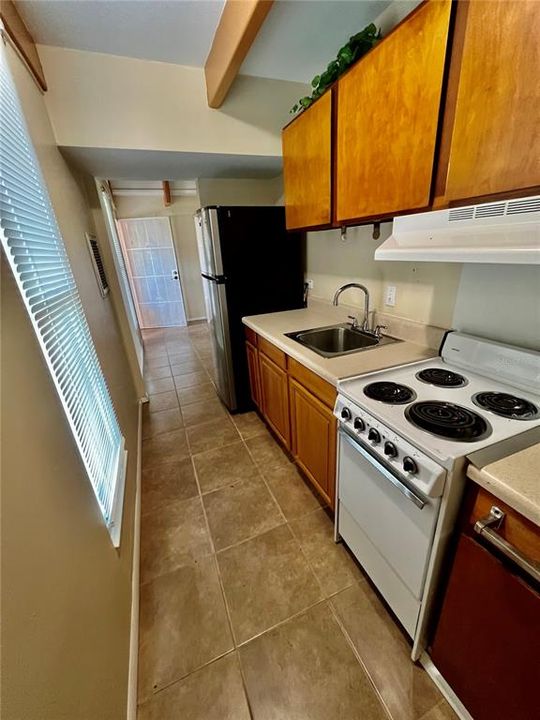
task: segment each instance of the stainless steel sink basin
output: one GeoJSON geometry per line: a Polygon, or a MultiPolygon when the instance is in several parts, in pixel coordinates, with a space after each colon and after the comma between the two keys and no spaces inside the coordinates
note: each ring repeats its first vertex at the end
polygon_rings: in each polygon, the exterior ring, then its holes
{"type": "Polygon", "coordinates": [[[333,357],[362,351],[379,346],[400,341],[388,336],[377,337],[345,324],[336,325],[299,331],[285,334],[290,338],[312,350],[323,357],[333,357]]]}

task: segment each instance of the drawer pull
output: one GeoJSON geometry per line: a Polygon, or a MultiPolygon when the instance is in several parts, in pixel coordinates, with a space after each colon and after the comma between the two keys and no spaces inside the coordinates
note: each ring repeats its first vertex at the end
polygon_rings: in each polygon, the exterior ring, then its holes
{"type": "Polygon", "coordinates": [[[501,527],[505,517],[505,513],[495,506],[492,506],[489,514],[476,522],[474,526],[474,531],[503,554],[507,558],[511,560],[536,582],[540,583],[540,564],[531,560],[500,536],[496,531],[501,527]]]}

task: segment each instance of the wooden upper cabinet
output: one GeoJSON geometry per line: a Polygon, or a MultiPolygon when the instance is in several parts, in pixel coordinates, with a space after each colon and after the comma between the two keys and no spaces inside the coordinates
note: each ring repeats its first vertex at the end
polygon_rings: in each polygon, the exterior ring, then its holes
{"type": "Polygon", "coordinates": [[[390,216],[401,212],[425,208],[430,205],[433,170],[451,10],[451,0],[429,0],[417,8],[378,45],[339,80],[337,89],[336,218],[338,223],[367,218],[390,216]]]}
{"type": "Polygon", "coordinates": [[[331,136],[332,92],[329,91],[289,124],[282,133],[284,185],[286,216],[286,225],[288,229],[297,229],[329,225],[332,219],[331,202],[331,136]]]}
{"type": "Polygon", "coordinates": [[[484,2],[459,2],[449,84],[449,93],[443,127],[443,152],[446,145],[447,163],[441,170],[447,174],[441,183],[443,202],[452,202],[502,193],[511,193],[540,185],[540,134],[539,130],[540,104],[540,3],[534,0],[484,2]]]}

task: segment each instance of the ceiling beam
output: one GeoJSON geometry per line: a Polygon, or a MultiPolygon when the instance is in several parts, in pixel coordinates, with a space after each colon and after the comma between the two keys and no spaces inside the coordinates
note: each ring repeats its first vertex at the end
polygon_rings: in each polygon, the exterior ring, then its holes
{"type": "Polygon", "coordinates": [[[20,55],[40,87],[43,91],[47,91],[47,86],[44,73],[34,41],[12,0],[2,0],[0,7],[0,18],[5,29],[5,33],[20,55]]]}
{"type": "Polygon", "coordinates": [[[163,198],[164,206],[167,207],[171,205],[171,191],[169,181],[166,180],[162,181],[163,198]]]}
{"type": "Polygon", "coordinates": [[[273,0],[226,0],[225,4],[204,69],[206,82],[208,105],[213,108],[219,108],[224,101],[246,55],[273,4],[273,0]]]}

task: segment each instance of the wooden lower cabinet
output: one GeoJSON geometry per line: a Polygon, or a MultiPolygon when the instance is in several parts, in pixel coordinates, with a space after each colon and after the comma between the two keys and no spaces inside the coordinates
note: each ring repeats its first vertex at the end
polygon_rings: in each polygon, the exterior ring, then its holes
{"type": "MultiPolygon", "coordinates": [[[[480,490],[471,518],[460,534],[430,654],[437,668],[475,720],[527,720],[539,717],[538,690],[540,683],[540,595],[534,581],[485,541],[480,540],[471,528],[478,517],[488,513],[493,504],[507,513],[503,527],[496,532],[533,561],[537,558],[540,545],[540,529],[506,508],[498,499],[480,490]]],[[[477,490],[470,485],[466,503],[471,497],[477,490]]]]}
{"type": "Polygon", "coordinates": [[[333,410],[337,392],[332,385],[252,331],[246,330],[246,348],[252,398],[265,420],[281,442],[292,454],[297,465],[330,507],[334,510],[337,431],[333,410]]]}
{"type": "Polygon", "coordinates": [[[260,378],[258,352],[257,348],[253,346],[250,342],[246,342],[246,348],[251,394],[252,400],[259,410],[262,410],[262,404],[260,378]]]}
{"type": "Polygon", "coordinates": [[[265,418],[287,449],[290,450],[290,431],[288,385],[288,379],[287,372],[280,367],[261,352],[259,356],[259,367],[262,404],[262,411],[265,418]]]}
{"type": "Polygon", "coordinates": [[[291,445],[292,453],[297,463],[332,508],[334,506],[335,484],[336,422],[332,410],[324,404],[295,380],[289,378],[291,421],[291,445]]]}

